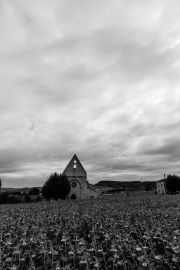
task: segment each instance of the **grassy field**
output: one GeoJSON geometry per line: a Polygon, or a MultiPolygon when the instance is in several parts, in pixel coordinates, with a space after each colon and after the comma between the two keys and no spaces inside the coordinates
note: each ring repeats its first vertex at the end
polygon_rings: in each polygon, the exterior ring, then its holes
{"type": "Polygon", "coordinates": [[[77,201],[65,201],[46,203],[23,204],[17,205],[0,205],[0,269],[10,269],[14,270],[27,269],[36,269],[40,270],[47,269],[107,269],[126,269],[180,269],[180,195],[157,195],[145,192],[127,197],[119,195],[102,197],[102,199],[93,199],[77,201]]]}

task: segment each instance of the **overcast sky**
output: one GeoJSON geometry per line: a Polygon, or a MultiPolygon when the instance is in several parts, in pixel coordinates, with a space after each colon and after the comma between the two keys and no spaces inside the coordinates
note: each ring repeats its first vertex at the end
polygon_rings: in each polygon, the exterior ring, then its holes
{"type": "Polygon", "coordinates": [[[180,18],[179,14],[180,6],[179,0],[43,0],[0,0],[0,145],[0,176],[4,187],[23,187],[42,186],[47,177],[53,172],[62,172],[71,158],[76,153],[87,172],[89,181],[95,183],[101,180],[158,180],[163,178],[163,174],[180,174],[180,18]]]}

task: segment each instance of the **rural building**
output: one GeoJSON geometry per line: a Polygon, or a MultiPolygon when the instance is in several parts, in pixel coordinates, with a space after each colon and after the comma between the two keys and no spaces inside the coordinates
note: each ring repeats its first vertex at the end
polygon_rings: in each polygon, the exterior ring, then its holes
{"type": "Polygon", "coordinates": [[[166,184],[166,179],[162,179],[158,181],[157,180],[156,185],[157,193],[160,194],[166,194],[167,193],[166,184]]]}
{"type": "Polygon", "coordinates": [[[74,155],[67,166],[63,172],[68,178],[69,182],[70,182],[71,188],[68,198],[75,199],[81,199],[94,198],[98,198],[100,195],[100,189],[88,183],[87,178],[87,173],[76,155],[74,155]]]}

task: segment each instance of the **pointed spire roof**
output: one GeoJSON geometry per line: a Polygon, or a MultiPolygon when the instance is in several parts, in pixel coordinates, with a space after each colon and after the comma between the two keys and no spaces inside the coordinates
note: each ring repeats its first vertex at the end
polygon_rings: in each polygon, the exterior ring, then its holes
{"type": "Polygon", "coordinates": [[[86,173],[86,172],[83,166],[78,158],[76,154],[73,155],[75,156],[73,156],[68,164],[64,170],[63,172],[64,174],[66,170],[70,167],[74,168],[73,167],[74,163],[75,164],[79,167],[81,167],[82,170],[86,173]]]}

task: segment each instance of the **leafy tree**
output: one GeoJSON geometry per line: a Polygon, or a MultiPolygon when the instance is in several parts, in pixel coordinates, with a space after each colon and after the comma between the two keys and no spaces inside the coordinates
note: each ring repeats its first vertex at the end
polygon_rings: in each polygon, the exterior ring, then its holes
{"type": "Polygon", "coordinates": [[[167,178],[166,185],[167,191],[171,193],[175,193],[180,190],[180,177],[176,175],[168,175],[167,178]]]}
{"type": "Polygon", "coordinates": [[[44,198],[50,200],[51,198],[56,200],[61,199],[65,199],[69,193],[70,191],[70,184],[66,175],[62,174],[59,175],[59,174],[55,172],[54,174],[51,174],[43,186],[42,190],[42,194],[44,198]]]}
{"type": "Polygon", "coordinates": [[[39,195],[40,192],[38,188],[34,187],[33,188],[29,190],[28,194],[31,195],[39,195]]]}

